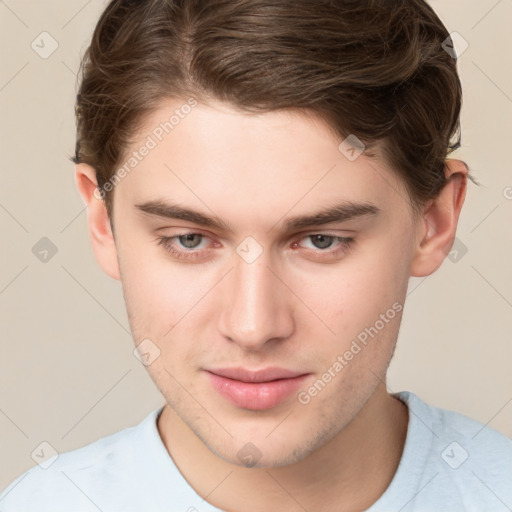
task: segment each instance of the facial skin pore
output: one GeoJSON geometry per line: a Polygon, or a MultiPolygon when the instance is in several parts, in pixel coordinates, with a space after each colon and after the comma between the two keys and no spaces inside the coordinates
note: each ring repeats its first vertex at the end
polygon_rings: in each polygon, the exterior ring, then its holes
{"type": "MultiPolygon", "coordinates": [[[[146,369],[168,403],[157,423],[163,442],[183,475],[202,497],[223,510],[254,512],[273,510],[362,510],[375,502],[389,484],[399,463],[407,427],[407,407],[386,392],[386,371],[394,350],[410,276],[428,276],[441,265],[453,242],[460,210],[465,198],[467,169],[462,162],[448,159],[445,170],[451,178],[438,197],[426,205],[421,216],[414,217],[404,184],[383,161],[362,155],[352,162],[338,148],[340,143],[321,120],[292,110],[249,115],[219,102],[198,105],[114,188],[113,236],[104,204],[93,194],[97,185],[94,170],[83,163],[77,166],[77,184],[88,209],[91,238],[98,262],[110,277],[121,280],[135,345],[149,339],[161,353],[146,369]],[[274,367],[305,374],[296,390],[273,406],[256,410],[235,405],[212,386],[210,371],[221,368],[241,368],[254,371],[274,367]],[[374,212],[323,225],[306,226],[290,231],[285,229],[286,220],[323,211],[343,203],[372,205],[374,212]],[[172,204],[222,221],[222,226],[207,226],[187,220],[163,217],[164,206],[172,204]],[[380,321],[383,326],[337,372],[332,369],[360,334],[380,321]],[[331,368],[331,379],[315,394],[307,391],[331,368]],[[245,261],[241,248],[260,254],[251,262],[245,261]],[[248,452],[255,467],[246,468],[240,455],[248,452]],[[307,404],[297,400],[300,391],[311,397],[307,404]]],[[[155,127],[187,100],[171,99],[146,119],[133,148],[140,146],[155,127]]]]}

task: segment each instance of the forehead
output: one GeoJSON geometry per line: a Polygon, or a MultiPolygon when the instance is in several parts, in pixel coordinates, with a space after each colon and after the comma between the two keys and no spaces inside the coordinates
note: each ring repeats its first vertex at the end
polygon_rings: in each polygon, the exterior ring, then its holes
{"type": "Polygon", "coordinates": [[[401,181],[379,158],[370,158],[363,153],[357,157],[358,147],[347,153],[347,142],[335,136],[329,126],[316,116],[295,110],[287,110],[259,113],[242,112],[224,103],[194,104],[186,99],[167,99],[159,108],[146,118],[127,154],[123,163],[133,165],[114,193],[134,204],[164,198],[185,204],[199,206],[204,210],[211,201],[218,210],[231,205],[231,212],[252,210],[254,220],[265,212],[275,216],[293,209],[307,211],[321,204],[336,204],[341,201],[362,202],[378,204],[380,209],[407,207],[409,198],[401,181]]]}

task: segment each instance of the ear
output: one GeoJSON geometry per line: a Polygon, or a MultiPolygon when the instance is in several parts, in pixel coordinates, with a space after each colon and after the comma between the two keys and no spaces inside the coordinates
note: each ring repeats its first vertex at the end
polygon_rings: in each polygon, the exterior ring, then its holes
{"type": "Polygon", "coordinates": [[[78,189],[81,196],[87,206],[88,214],[88,227],[91,239],[92,246],[97,260],[100,266],[105,273],[114,279],[120,279],[119,266],[115,241],[106,207],[98,188],[95,169],[86,164],[77,164],[75,176],[78,189]]]}
{"type": "Polygon", "coordinates": [[[467,182],[468,168],[461,160],[446,160],[445,165],[445,175],[448,181],[436,198],[429,201],[423,211],[421,218],[418,222],[418,235],[416,249],[410,265],[410,275],[420,277],[430,275],[438,269],[450,251],[454,241],[460,212],[465,199],[467,182]]]}

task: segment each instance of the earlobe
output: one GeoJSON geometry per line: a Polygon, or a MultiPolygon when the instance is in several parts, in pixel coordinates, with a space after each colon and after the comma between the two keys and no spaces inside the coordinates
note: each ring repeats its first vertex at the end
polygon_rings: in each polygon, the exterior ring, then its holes
{"type": "Polygon", "coordinates": [[[414,255],[411,261],[410,276],[423,277],[431,274],[439,268],[451,249],[455,238],[458,220],[465,199],[467,182],[468,168],[464,163],[458,160],[447,160],[445,164],[445,174],[448,181],[437,197],[428,202],[418,223],[418,239],[414,255]]]}
{"type": "Polygon", "coordinates": [[[93,167],[86,164],[77,164],[75,175],[78,190],[83,200],[87,206],[88,222],[88,227],[92,245],[98,263],[104,272],[114,279],[120,279],[119,264],[117,254],[117,249],[107,210],[103,200],[98,192],[96,173],[93,167]]]}

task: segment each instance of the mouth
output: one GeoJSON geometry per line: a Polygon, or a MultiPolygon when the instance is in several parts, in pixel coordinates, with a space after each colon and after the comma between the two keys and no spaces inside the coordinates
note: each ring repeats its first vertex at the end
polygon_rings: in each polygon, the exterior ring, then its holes
{"type": "Polygon", "coordinates": [[[267,410],[275,407],[287,399],[293,392],[297,391],[309,374],[275,367],[254,371],[241,368],[225,368],[206,370],[212,387],[224,398],[237,407],[250,410],[267,410]]]}

